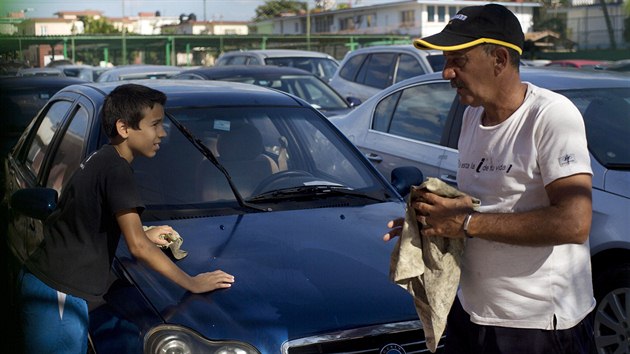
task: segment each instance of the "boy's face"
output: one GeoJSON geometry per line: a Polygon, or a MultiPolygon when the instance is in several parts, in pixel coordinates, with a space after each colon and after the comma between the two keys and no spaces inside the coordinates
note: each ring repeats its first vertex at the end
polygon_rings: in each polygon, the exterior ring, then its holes
{"type": "Polygon", "coordinates": [[[155,156],[159,148],[159,144],[163,138],[167,135],[163,127],[164,111],[163,105],[155,104],[153,108],[145,108],[143,118],[139,124],[139,130],[131,129],[128,131],[129,135],[127,141],[128,146],[131,150],[134,156],[141,155],[149,158],[155,156]]]}

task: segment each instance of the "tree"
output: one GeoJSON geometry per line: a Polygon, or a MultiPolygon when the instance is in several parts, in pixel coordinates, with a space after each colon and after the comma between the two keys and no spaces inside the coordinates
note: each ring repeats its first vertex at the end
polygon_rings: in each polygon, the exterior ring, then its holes
{"type": "Polygon", "coordinates": [[[280,14],[289,12],[298,13],[306,13],[307,9],[307,2],[298,1],[294,0],[266,0],[264,4],[257,7],[255,11],[257,15],[254,17],[254,21],[260,21],[280,16],[280,14]]]}
{"type": "Polygon", "coordinates": [[[84,24],[84,34],[118,34],[122,32],[113,26],[107,19],[103,17],[96,19],[92,17],[82,16],[79,18],[84,24]]]}

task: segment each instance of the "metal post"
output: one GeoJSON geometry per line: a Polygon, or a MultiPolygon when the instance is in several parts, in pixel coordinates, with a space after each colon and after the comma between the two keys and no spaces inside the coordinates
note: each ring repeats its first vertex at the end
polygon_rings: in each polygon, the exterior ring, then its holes
{"type": "Polygon", "coordinates": [[[167,41],[165,47],[165,61],[166,59],[165,65],[171,65],[171,61],[170,54],[171,50],[170,49],[171,43],[167,41]]]}
{"type": "Polygon", "coordinates": [[[306,23],[307,45],[307,50],[311,50],[311,37],[310,39],[311,31],[311,24],[310,9],[308,0],[306,2],[306,10],[307,14],[306,23]]]}

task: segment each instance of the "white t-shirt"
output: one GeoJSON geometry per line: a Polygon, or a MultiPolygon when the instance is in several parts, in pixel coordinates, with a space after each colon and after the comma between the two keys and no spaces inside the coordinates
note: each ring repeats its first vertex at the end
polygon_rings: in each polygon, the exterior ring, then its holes
{"type": "MultiPolygon", "coordinates": [[[[520,212],[548,206],[549,202],[544,186],[557,179],[580,173],[592,174],[583,120],[579,111],[565,96],[529,84],[524,102],[507,120],[498,125],[487,127],[481,125],[483,107],[469,107],[464,114],[459,144],[458,189],[482,200],[479,212],[494,212],[503,213],[520,212]]],[[[461,283],[459,297],[465,310],[476,324],[521,328],[552,329],[568,329],[579,323],[595,306],[591,277],[590,252],[588,242],[581,245],[570,244],[557,246],[533,247],[517,246],[474,238],[468,240],[463,257],[461,283]]]]}

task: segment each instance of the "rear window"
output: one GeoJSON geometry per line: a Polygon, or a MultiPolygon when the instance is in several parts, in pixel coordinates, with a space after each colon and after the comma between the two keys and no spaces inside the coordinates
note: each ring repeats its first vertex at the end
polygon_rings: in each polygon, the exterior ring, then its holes
{"type": "Polygon", "coordinates": [[[434,72],[440,72],[443,70],[445,62],[445,58],[444,58],[443,54],[435,54],[431,55],[428,55],[426,58],[434,72]]]}
{"type": "Polygon", "coordinates": [[[625,169],[630,168],[630,150],[628,146],[628,138],[630,134],[630,94],[630,88],[613,88],[609,89],[588,89],[557,91],[567,97],[578,107],[584,119],[589,147],[592,154],[601,164],[610,169],[625,169]]]}

